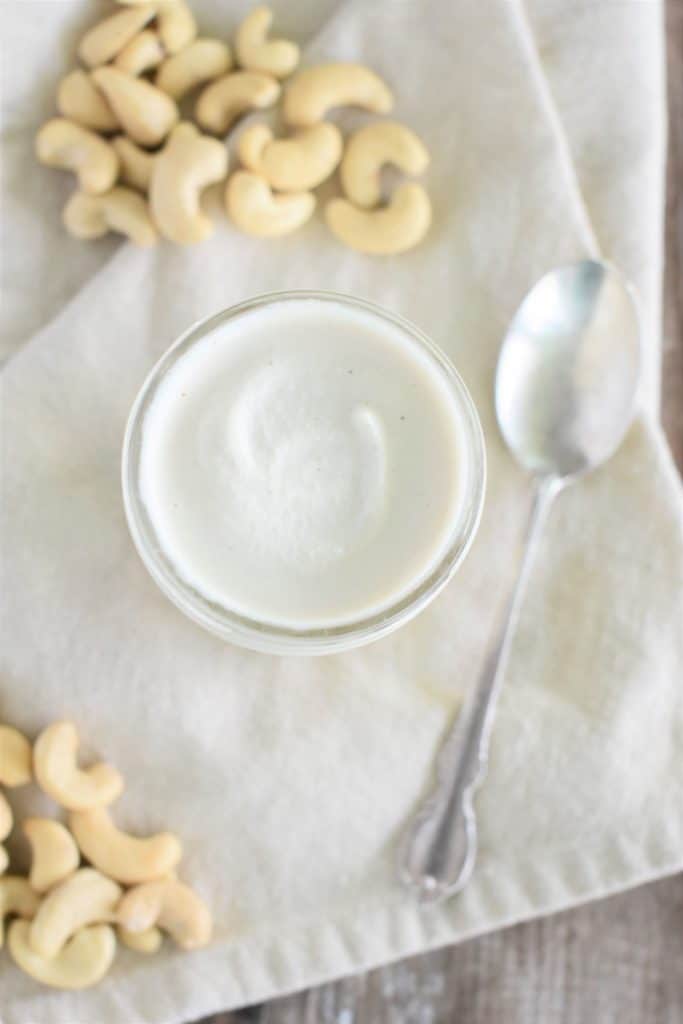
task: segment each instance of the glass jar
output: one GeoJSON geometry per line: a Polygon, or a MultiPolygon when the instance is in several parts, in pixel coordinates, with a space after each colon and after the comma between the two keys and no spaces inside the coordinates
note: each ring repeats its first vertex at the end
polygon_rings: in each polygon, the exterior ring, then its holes
{"type": "Polygon", "coordinates": [[[261,295],[192,325],[166,352],[148,375],[133,405],[126,427],[122,459],[122,481],[125,510],[132,538],[149,573],[166,596],[189,618],[226,641],[258,651],[276,654],[317,655],[335,653],[377,640],[399,628],[426,607],[450,580],[462,562],[474,538],[480,520],[485,490],[486,466],[482,431],[474,404],[459,374],[438,347],[412,323],[364,300],[328,292],[296,291],[261,295]],[[303,300],[340,304],[379,319],[401,333],[404,339],[422,351],[447,387],[458,413],[463,435],[461,439],[468,469],[458,516],[447,551],[436,566],[396,603],[373,615],[322,628],[294,629],[248,618],[206,598],[178,574],[160,544],[141,497],[139,475],[145,416],[165,375],[188,350],[221,325],[252,310],[277,303],[303,300]]]}

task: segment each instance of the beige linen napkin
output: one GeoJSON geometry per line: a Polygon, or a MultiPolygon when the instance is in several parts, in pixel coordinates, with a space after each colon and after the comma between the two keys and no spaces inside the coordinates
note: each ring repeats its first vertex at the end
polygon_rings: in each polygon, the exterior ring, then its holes
{"type": "MultiPolygon", "coordinates": [[[[11,154],[7,212],[11,283],[21,282],[20,324],[49,322],[11,358],[3,374],[2,555],[2,644],[0,716],[33,733],[55,716],[73,716],[96,751],[114,759],[129,782],[115,815],[130,830],[174,829],[186,842],[185,876],[211,901],[217,926],[214,945],[188,956],[169,945],[154,959],[123,952],[99,989],[74,995],[41,991],[4,958],[0,961],[0,1017],[4,1024],[173,1022],[257,1000],[595,897],[680,868],[683,863],[683,538],[680,489],[657,425],[642,415],[611,464],[562,495],[548,525],[516,640],[495,733],[489,778],[478,799],[482,850],[467,892],[440,908],[422,910],[394,882],[395,843],[428,783],[435,753],[462,694],[474,680],[512,577],[530,489],[501,444],[492,415],[491,381],[501,335],[524,290],[547,268],[600,247],[634,278],[643,294],[650,384],[656,379],[661,208],[661,13],[656,3],[567,6],[556,0],[525,10],[512,0],[379,0],[325,5],[325,25],[315,5],[301,5],[301,24],[318,31],[304,59],[363,59],[385,75],[397,91],[397,116],[420,131],[434,157],[428,180],[436,221],[425,245],[400,259],[373,260],[342,250],[318,219],[293,238],[268,244],[239,236],[220,218],[214,238],[198,249],[141,252],[124,245],[110,260],[94,245],[89,281],[82,248],[58,234],[53,222],[67,189],[57,174],[35,168],[29,155],[38,92],[66,66],[74,31],[87,20],[83,5],[22,3],[7,11],[6,52],[43,53],[41,73],[3,97],[11,154]],[[124,522],[119,483],[120,448],[127,411],[147,370],[175,336],[194,319],[263,290],[300,287],[336,289],[369,297],[415,320],[454,358],[478,403],[487,438],[491,487],[481,531],[465,566],[437,603],[388,640],[346,655],[314,660],[261,656],[224,645],[184,619],[155,588],[134,551],[124,522]]],[[[245,5],[211,4],[197,5],[203,30],[228,33],[245,5]]],[[[282,4],[283,22],[296,31],[298,4],[282,4]]]]}

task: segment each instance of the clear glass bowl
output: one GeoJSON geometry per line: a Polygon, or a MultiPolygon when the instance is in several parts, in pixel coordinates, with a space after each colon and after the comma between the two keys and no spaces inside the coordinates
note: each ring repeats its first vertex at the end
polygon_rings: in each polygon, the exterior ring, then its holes
{"type": "Polygon", "coordinates": [[[258,296],[192,325],[165,353],[147,377],[133,405],[126,428],[122,456],[122,481],[125,510],[131,534],[143,562],[158,586],[181,611],[204,628],[229,642],[261,652],[298,655],[322,655],[349,649],[383,637],[414,617],[431,602],[451,578],[465,557],[478,528],[485,492],[486,464],[482,431],[474,404],[459,374],[437,346],[413,324],[364,300],[331,292],[293,291],[258,296]],[[463,442],[468,457],[468,472],[462,507],[450,546],[438,566],[407,595],[380,613],[335,627],[296,630],[242,616],[208,600],[178,575],[162,549],[140,496],[139,473],[143,428],[146,413],[165,374],[193,345],[218,326],[251,310],[270,304],[303,299],[342,304],[383,320],[402,332],[403,336],[424,352],[438,369],[449,389],[459,411],[464,433],[463,442]]]}

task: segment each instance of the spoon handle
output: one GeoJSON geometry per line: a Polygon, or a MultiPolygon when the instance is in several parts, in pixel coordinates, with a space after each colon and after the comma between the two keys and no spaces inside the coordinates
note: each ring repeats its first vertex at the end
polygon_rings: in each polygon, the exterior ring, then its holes
{"type": "Polygon", "coordinates": [[[517,622],[530,569],[549,507],[562,485],[557,477],[543,477],[538,481],[526,535],[525,547],[516,582],[495,647],[485,662],[480,678],[468,696],[438,756],[435,787],[412,821],[400,852],[400,872],[403,881],[417,891],[423,903],[437,902],[460,891],[469,882],[476,856],[476,823],[473,804],[474,793],[485,777],[490,739],[497,700],[506,668],[512,638],[517,622]]]}

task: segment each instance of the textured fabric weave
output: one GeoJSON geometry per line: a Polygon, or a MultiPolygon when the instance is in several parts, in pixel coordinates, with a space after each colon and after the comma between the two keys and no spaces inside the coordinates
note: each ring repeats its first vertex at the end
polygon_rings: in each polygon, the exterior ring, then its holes
{"type": "MultiPolygon", "coordinates": [[[[33,733],[54,717],[73,717],[95,752],[115,760],[129,784],[115,811],[120,826],[141,832],[170,827],[186,840],[184,874],[213,905],[217,936],[212,947],[188,956],[168,946],[154,959],[122,952],[99,989],[75,995],[41,991],[4,958],[0,962],[0,1017],[4,1024],[143,1021],[164,1024],[257,1000],[612,892],[678,869],[683,862],[683,533],[680,489],[654,417],[658,360],[662,174],[661,13],[657,2],[576,5],[547,0],[524,9],[513,0],[414,0],[275,5],[280,29],[311,38],[304,60],[364,60],[385,76],[397,92],[396,116],[418,130],[434,157],[425,182],[434,200],[435,225],[423,246],[400,258],[377,260],[343,250],[318,218],[290,239],[269,243],[240,237],[216,210],[217,234],[199,249],[82,246],[63,235],[57,218],[72,183],[32,162],[32,137],[74,52],[74,39],[94,14],[89,4],[25,2],[4,6],[2,120],[5,142],[3,301],[7,295],[6,350],[13,352],[3,373],[1,717],[33,733]],[[176,335],[193,320],[259,292],[287,288],[330,288],[367,297],[414,320],[454,358],[476,400],[486,433],[490,485],[482,527],[464,568],[432,607],[393,637],[349,655],[313,660],[259,656],[224,645],[185,620],[154,587],[134,551],[124,521],[119,482],[120,447],[127,411],[147,371],[176,335]],[[648,365],[640,417],[611,463],[561,496],[548,524],[514,647],[495,732],[489,778],[477,801],[482,844],[476,874],[464,895],[437,909],[420,911],[394,881],[395,843],[426,786],[437,747],[467,687],[475,679],[512,580],[531,487],[502,446],[492,414],[492,377],[501,336],[524,291],[548,268],[595,251],[596,245],[632,277],[642,294],[648,365]]],[[[202,34],[228,35],[246,5],[196,3],[202,34]]],[[[345,112],[339,122],[349,128],[364,116],[345,112]]],[[[15,790],[16,808],[36,807],[15,790]]]]}

